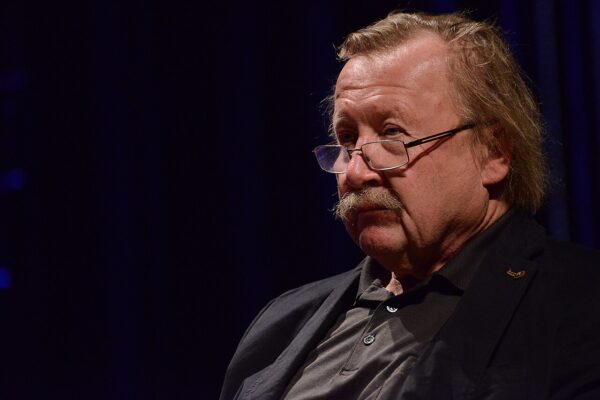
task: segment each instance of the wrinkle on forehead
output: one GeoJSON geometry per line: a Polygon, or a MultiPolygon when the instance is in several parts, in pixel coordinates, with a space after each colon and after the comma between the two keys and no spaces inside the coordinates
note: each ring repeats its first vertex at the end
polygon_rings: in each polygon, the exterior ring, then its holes
{"type": "MultiPolygon", "coordinates": [[[[414,122],[412,116],[414,112],[412,105],[402,97],[396,98],[393,104],[386,103],[384,106],[380,104],[375,100],[383,95],[380,93],[371,94],[373,95],[361,97],[361,101],[369,103],[369,105],[365,107],[363,102],[363,107],[354,107],[351,99],[342,98],[338,98],[338,106],[335,113],[332,116],[332,128],[339,124],[352,123],[358,114],[364,120],[377,121],[381,121],[387,118],[395,118],[405,122],[414,122]],[[346,104],[340,107],[340,102],[346,104]]],[[[356,89],[357,91],[362,89],[356,89]]]]}
{"type": "Polygon", "coordinates": [[[376,54],[354,56],[348,61],[339,75],[334,96],[335,103],[332,122],[337,122],[345,113],[353,114],[357,112],[361,114],[374,112],[396,114],[406,122],[423,117],[421,107],[425,104],[430,104],[435,115],[435,109],[450,101],[449,95],[450,83],[447,64],[448,52],[448,45],[438,36],[432,34],[417,36],[393,50],[376,54]],[[393,101],[378,100],[388,98],[393,101]],[[385,110],[378,110],[380,105],[385,110]]]}
{"type": "Polygon", "coordinates": [[[427,80],[423,80],[422,76],[427,74],[432,69],[447,78],[447,61],[449,50],[447,43],[437,35],[427,33],[411,39],[392,50],[371,54],[355,56],[348,61],[342,70],[336,83],[335,98],[339,97],[342,91],[352,91],[370,87],[384,86],[392,88],[408,89],[428,83],[432,86],[437,83],[427,80]],[[390,73],[398,77],[398,81],[402,81],[403,85],[390,79],[390,73]],[[389,68],[393,63],[397,63],[396,67],[389,68]]]}
{"type": "Polygon", "coordinates": [[[390,92],[395,89],[411,90],[409,86],[397,84],[385,84],[377,85],[361,84],[354,85],[351,84],[343,86],[340,90],[336,90],[335,99],[359,97],[365,100],[374,97],[386,94],[385,92],[390,92]]]}

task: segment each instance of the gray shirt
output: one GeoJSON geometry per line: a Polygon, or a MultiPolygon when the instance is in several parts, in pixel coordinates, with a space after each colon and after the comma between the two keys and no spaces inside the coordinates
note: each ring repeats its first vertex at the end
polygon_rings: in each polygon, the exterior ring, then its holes
{"type": "Polygon", "coordinates": [[[310,352],[304,364],[296,373],[282,398],[286,400],[317,399],[353,399],[362,400],[385,399],[398,390],[427,343],[431,340],[450,316],[486,254],[488,245],[494,239],[510,217],[510,211],[491,227],[466,244],[456,256],[426,281],[399,295],[395,296],[384,288],[379,277],[386,273],[373,259],[368,259],[361,273],[358,292],[353,306],[340,316],[314,350],[310,352]]]}

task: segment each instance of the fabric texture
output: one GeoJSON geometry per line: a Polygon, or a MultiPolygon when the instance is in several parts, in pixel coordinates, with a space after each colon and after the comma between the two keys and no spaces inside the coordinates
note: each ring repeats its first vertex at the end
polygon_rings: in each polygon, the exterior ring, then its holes
{"type": "MultiPolygon", "coordinates": [[[[529,217],[517,213],[497,237],[450,318],[425,348],[401,385],[388,387],[379,393],[378,399],[600,399],[600,276],[600,253],[594,250],[549,239],[542,228],[529,217]]],[[[343,274],[297,288],[271,301],[254,320],[242,339],[227,371],[220,400],[279,399],[307,356],[337,320],[354,302],[363,261],[358,267],[343,274]]]]}
{"type": "Polygon", "coordinates": [[[440,275],[436,275],[427,284],[396,296],[381,287],[381,283],[378,279],[359,296],[355,305],[339,317],[333,327],[310,353],[305,363],[299,368],[282,399],[289,400],[309,400],[340,398],[359,400],[376,399],[379,392],[391,385],[395,386],[401,383],[423,349],[451,314],[463,292],[440,275]]]}

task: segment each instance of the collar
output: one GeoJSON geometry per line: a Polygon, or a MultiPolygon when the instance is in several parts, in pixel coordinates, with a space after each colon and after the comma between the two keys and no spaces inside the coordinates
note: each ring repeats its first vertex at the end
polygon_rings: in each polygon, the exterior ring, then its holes
{"type": "MultiPolygon", "coordinates": [[[[489,227],[472,238],[441,268],[426,280],[415,286],[412,290],[428,285],[432,282],[437,281],[441,278],[462,292],[467,288],[477,270],[486,256],[494,241],[497,240],[503,230],[515,217],[516,212],[511,209],[489,227]]],[[[360,275],[359,284],[355,302],[364,301],[384,301],[395,296],[384,288],[382,283],[389,273],[375,260],[367,255],[360,275]]]]}

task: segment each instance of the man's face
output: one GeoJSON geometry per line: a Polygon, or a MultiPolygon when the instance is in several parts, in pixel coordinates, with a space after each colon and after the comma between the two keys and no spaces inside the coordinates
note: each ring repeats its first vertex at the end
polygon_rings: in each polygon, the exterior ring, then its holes
{"type": "MultiPolygon", "coordinates": [[[[472,131],[467,130],[454,136],[408,149],[410,161],[405,167],[383,172],[370,169],[358,152],[353,155],[346,173],[338,175],[338,190],[340,198],[365,189],[400,202],[403,208],[393,210],[379,202],[359,201],[348,219],[344,221],[349,234],[362,250],[376,259],[385,267],[395,272],[423,276],[440,266],[471,236],[485,223],[489,195],[482,182],[481,169],[470,144],[472,131]]],[[[465,123],[450,96],[451,85],[447,72],[447,50],[444,41],[432,35],[423,35],[411,40],[394,50],[381,55],[357,56],[349,60],[340,74],[336,85],[333,127],[340,143],[355,149],[364,143],[385,139],[400,139],[406,142],[455,128],[465,123]]]]}

